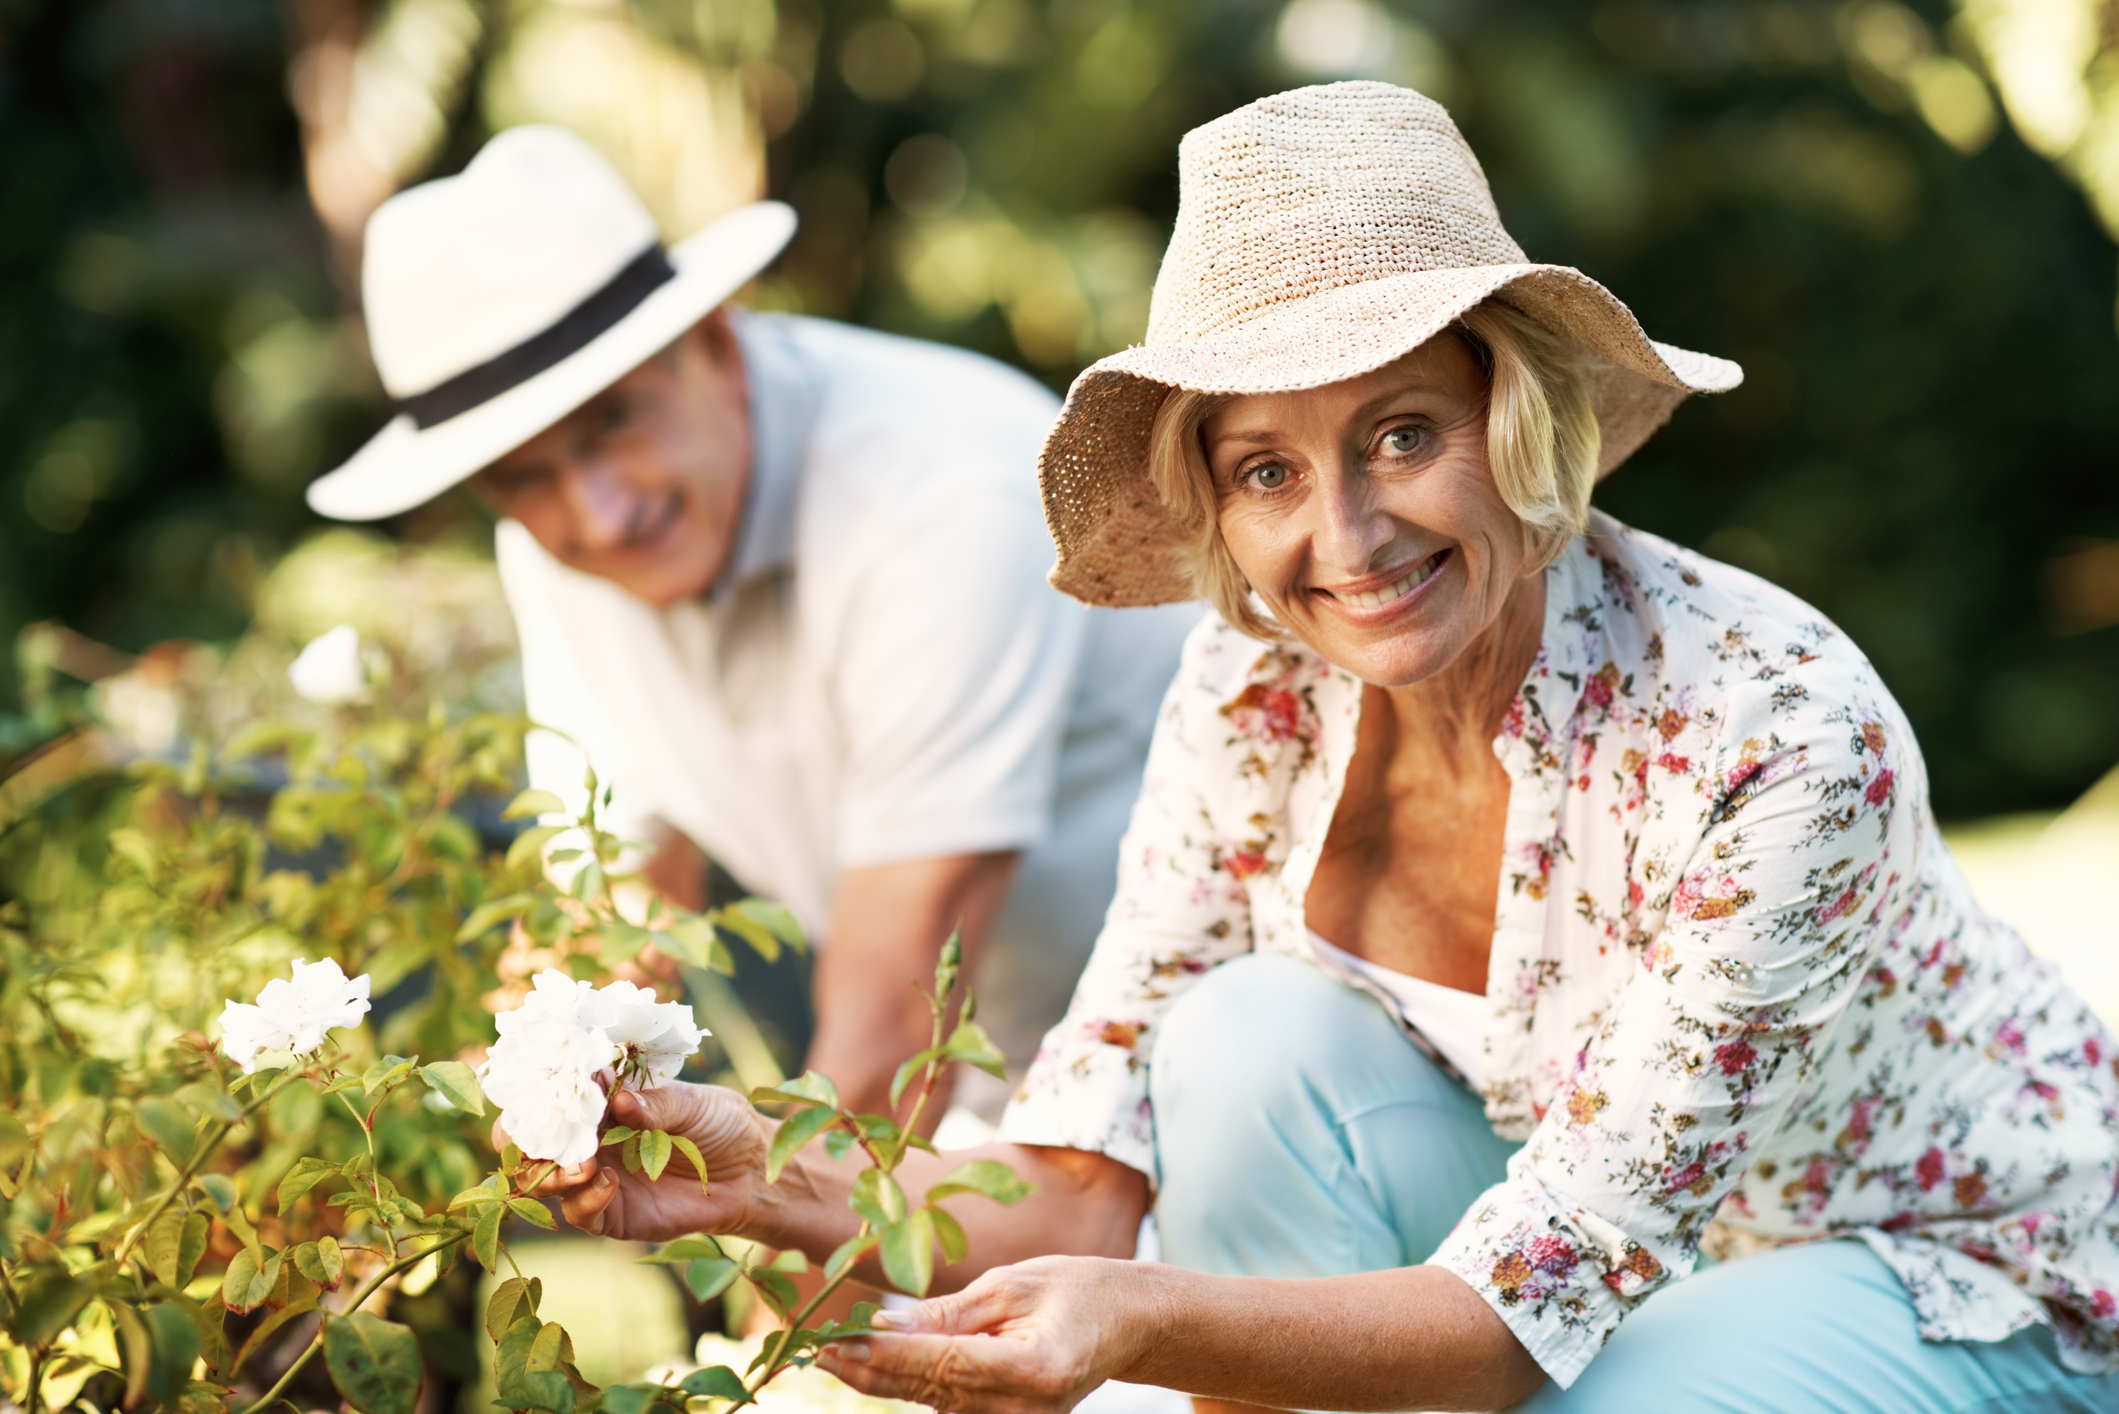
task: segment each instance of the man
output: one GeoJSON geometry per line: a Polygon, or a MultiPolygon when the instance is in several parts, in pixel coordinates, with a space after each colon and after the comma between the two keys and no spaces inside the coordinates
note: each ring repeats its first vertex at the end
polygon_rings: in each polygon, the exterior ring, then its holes
{"type": "MultiPolygon", "coordinates": [[[[309,495],[323,514],[356,521],[400,513],[465,479],[501,516],[497,560],[521,636],[529,712],[559,733],[532,737],[531,781],[577,803],[583,794],[582,750],[613,792],[616,829],[659,844],[649,876],[679,902],[701,901],[701,850],[753,891],[785,901],[819,941],[811,1066],[833,1076],[855,1108],[885,1110],[893,1068],[926,1041],[926,1009],[912,988],[960,922],[988,1030],[1019,1068],[1063,1009],[1113,890],[1117,840],[1137,791],[1151,723],[1193,611],[1089,611],[1053,591],[1033,466],[1056,400],[1027,377],[968,353],[816,321],[719,307],[775,256],[794,228],[786,207],[758,202],[664,252],[648,213],[603,159],[566,131],[526,126],[495,137],[462,175],[405,191],[378,210],[367,233],[363,297],[376,364],[402,415],[309,495]]],[[[960,1077],[959,1101],[996,1115],[1006,1087],[960,1077]]]]}

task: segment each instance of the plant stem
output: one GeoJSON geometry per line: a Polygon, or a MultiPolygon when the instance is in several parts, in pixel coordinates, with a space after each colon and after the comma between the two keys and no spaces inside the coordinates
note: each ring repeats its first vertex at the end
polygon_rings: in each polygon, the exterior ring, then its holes
{"type": "MultiPolygon", "coordinates": [[[[144,1217],[129,1231],[112,1259],[114,1264],[121,1268],[139,1240],[189,1183],[203,1164],[220,1146],[237,1122],[222,1121],[198,1142],[190,1159],[180,1168],[176,1179],[158,1198],[144,1217]]],[[[242,1112],[246,1120],[295,1080],[305,1077],[298,1073],[282,1080],[254,1099],[242,1112]]]]}
{"type": "MultiPolygon", "coordinates": [[[[349,1313],[358,1310],[389,1278],[411,1267],[431,1254],[438,1254],[466,1240],[466,1234],[458,1233],[436,1245],[395,1261],[374,1277],[351,1298],[344,1309],[349,1313]]],[[[309,1345],[290,1365],[275,1384],[255,1402],[244,1410],[242,1414],[257,1414],[277,1399],[323,1344],[326,1324],[332,1313],[320,1309],[320,1317],[316,1333],[309,1345]]]]}
{"type": "Polygon", "coordinates": [[[33,1348],[24,1397],[24,1414],[37,1414],[40,1401],[40,1390],[42,1371],[46,1358],[45,1348],[41,1344],[33,1348]]]}

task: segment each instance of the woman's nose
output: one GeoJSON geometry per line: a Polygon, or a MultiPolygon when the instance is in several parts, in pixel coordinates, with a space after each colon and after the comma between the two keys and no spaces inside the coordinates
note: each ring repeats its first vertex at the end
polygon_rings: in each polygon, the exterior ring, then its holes
{"type": "Polygon", "coordinates": [[[1312,535],[1314,557],[1322,567],[1335,574],[1353,578],[1369,573],[1374,556],[1396,536],[1389,514],[1376,506],[1368,478],[1357,470],[1335,467],[1323,469],[1318,481],[1320,493],[1313,501],[1319,517],[1312,535]]]}

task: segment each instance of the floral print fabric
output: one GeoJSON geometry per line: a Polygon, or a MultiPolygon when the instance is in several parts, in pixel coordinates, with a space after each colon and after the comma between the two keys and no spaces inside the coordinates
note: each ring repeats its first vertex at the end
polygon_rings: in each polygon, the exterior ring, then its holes
{"type": "MultiPolygon", "coordinates": [[[[1906,1284],[1926,1338],[1994,1340],[2037,1320],[2051,1323],[2071,1369],[2119,1369],[2119,1043],[2010,929],[1980,911],[1935,829],[1920,752],[1901,712],[1861,653],[1816,612],[1770,585],[1599,516],[1550,570],[1542,648],[1493,746],[1512,783],[1488,984],[1486,1112],[1497,1133],[1528,1142],[1432,1258],[1478,1289],[1555,1381],[1570,1384],[1636,1303],[1693,1269],[1708,1223],[1754,1244],[1853,1234],[1866,1241],[1906,1284]]],[[[1103,1152],[1153,1176],[1157,1165],[1145,1074],[1162,1011],[1200,974],[1254,947],[1308,956],[1302,905],[1354,746],[1363,685],[1299,646],[1263,646],[1212,620],[1196,631],[1165,704],[1106,927],[1065,1020],[1051,1032],[1001,1126],[1005,1139],[1103,1152]]]]}

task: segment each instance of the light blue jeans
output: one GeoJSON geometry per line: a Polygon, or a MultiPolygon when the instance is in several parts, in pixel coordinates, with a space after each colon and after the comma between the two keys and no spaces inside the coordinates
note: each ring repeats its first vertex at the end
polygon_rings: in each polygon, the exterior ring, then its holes
{"type": "MultiPolygon", "coordinates": [[[[1173,1004],[1153,1053],[1150,1081],[1162,1178],[1155,1208],[1164,1261],[1202,1271],[1287,1277],[1336,1275],[1418,1264],[1431,1254],[1477,1195],[1498,1178],[1515,1146],[1490,1132],[1478,1101],[1407,1042],[1377,1002],[1298,959],[1257,953],[1217,967],[1173,1004]]],[[[1996,1343],[1929,1343],[1918,1337],[1912,1306],[1891,1272],[1859,1241],[1812,1243],[1701,1271],[1653,1296],[1628,1318],[1570,1391],[1549,1385],[1520,1408],[1523,1414],[1579,1414],[1583,1411],[1877,1411],[1881,1414],[2052,1414],[2119,1410],[2119,1378],[2068,1372],[2042,1325],[1996,1343]]]]}

